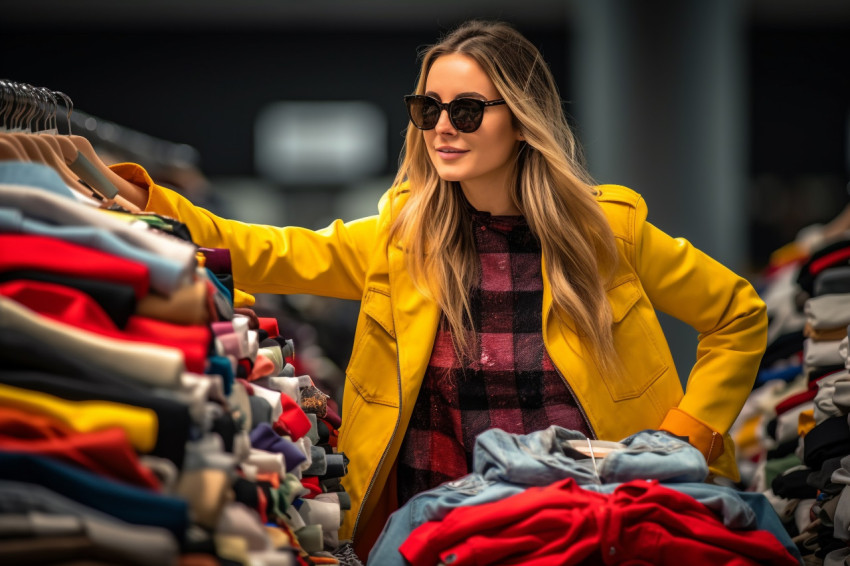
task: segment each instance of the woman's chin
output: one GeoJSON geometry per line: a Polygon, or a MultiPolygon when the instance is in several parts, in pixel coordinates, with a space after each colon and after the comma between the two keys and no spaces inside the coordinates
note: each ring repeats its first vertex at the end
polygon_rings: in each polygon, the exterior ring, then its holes
{"type": "Polygon", "coordinates": [[[442,171],[438,170],[437,172],[439,177],[444,181],[449,182],[458,182],[462,181],[464,177],[454,172],[442,171]]]}

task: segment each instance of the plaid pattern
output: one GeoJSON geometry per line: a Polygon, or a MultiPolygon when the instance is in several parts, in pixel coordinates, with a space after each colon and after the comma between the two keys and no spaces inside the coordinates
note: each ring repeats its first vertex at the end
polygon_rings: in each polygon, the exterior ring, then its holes
{"type": "Polygon", "coordinates": [[[556,424],[589,435],[589,431],[573,397],[554,367],[544,347],[541,329],[542,294],[541,249],[522,216],[492,216],[485,212],[472,211],[472,222],[480,265],[481,281],[471,296],[472,320],[475,330],[477,359],[461,365],[452,344],[452,336],[445,319],[441,320],[432,353],[401,450],[397,467],[399,504],[403,504],[416,494],[471,472],[473,449],[476,435],[490,428],[499,428],[513,434],[526,434],[556,424]]]}

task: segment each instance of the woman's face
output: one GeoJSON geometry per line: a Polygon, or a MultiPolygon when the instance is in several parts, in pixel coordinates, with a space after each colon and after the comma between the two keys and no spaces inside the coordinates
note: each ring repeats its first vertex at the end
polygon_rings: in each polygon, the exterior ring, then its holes
{"type": "MultiPolygon", "coordinates": [[[[511,113],[506,105],[486,106],[480,127],[472,133],[461,133],[453,127],[446,111],[442,111],[436,128],[422,131],[429,156],[439,175],[443,180],[460,182],[465,191],[490,190],[504,190],[509,187],[509,181],[518,142],[522,138],[519,130],[514,127],[511,113]]],[[[425,94],[447,103],[459,97],[477,98],[481,100],[492,100],[502,98],[493,83],[474,59],[468,56],[454,53],[441,56],[432,64],[426,80],[425,94]]]]}

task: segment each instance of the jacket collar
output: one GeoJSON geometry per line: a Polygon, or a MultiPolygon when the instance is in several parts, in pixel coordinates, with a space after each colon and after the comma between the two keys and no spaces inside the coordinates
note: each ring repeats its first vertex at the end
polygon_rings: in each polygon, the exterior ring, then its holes
{"type": "MultiPolygon", "coordinates": [[[[406,268],[404,251],[398,241],[389,241],[387,250],[394,325],[397,339],[399,371],[403,378],[401,384],[401,398],[402,422],[407,422],[407,417],[411,412],[429,361],[440,318],[440,310],[435,302],[425,297],[416,286],[406,268]]],[[[409,190],[403,184],[392,191],[386,204],[390,207],[389,221],[390,227],[409,197],[409,190]]]]}

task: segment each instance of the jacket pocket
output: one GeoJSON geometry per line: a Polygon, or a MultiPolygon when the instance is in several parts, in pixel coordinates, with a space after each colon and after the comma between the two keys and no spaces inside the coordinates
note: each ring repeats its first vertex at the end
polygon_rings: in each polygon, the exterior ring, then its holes
{"type": "Polygon", "coordinates": [[[670,366],[662,353],[668,351],[663,333],[652,306],[642,293],[636,279],[632,277],[607,290],[608,298],[612,308],[614,346],[620,358],[621,374],[602,376],[612,398],[616,401],[632,399],[641,396],[670,366]]]}
{"type": "Polygon", "coordinates": [[[640,298],[641,294],[633,276],[624,281],[616,284],[611,288],[607,290],[608,299],[611,305],[612,311],[612,317],[615,324],[621,322],[629,311],[640,298]]]}
{"type": "Polygon", "coordinates": [[[388,293],[371,287],[367,292],[362,302],[362,311],[381,326],[394,340],[396,337],[392,314],[391,300],[388,293]]]}
{"type": "Polygon", "coordinates": [[[359,314],[352,353],[346,372],[346,377],[365,401],[394,406],[399,405],[397,345],[390,298],[386,291],[375,288],[369,288],[364,296],[359,314]]]}

